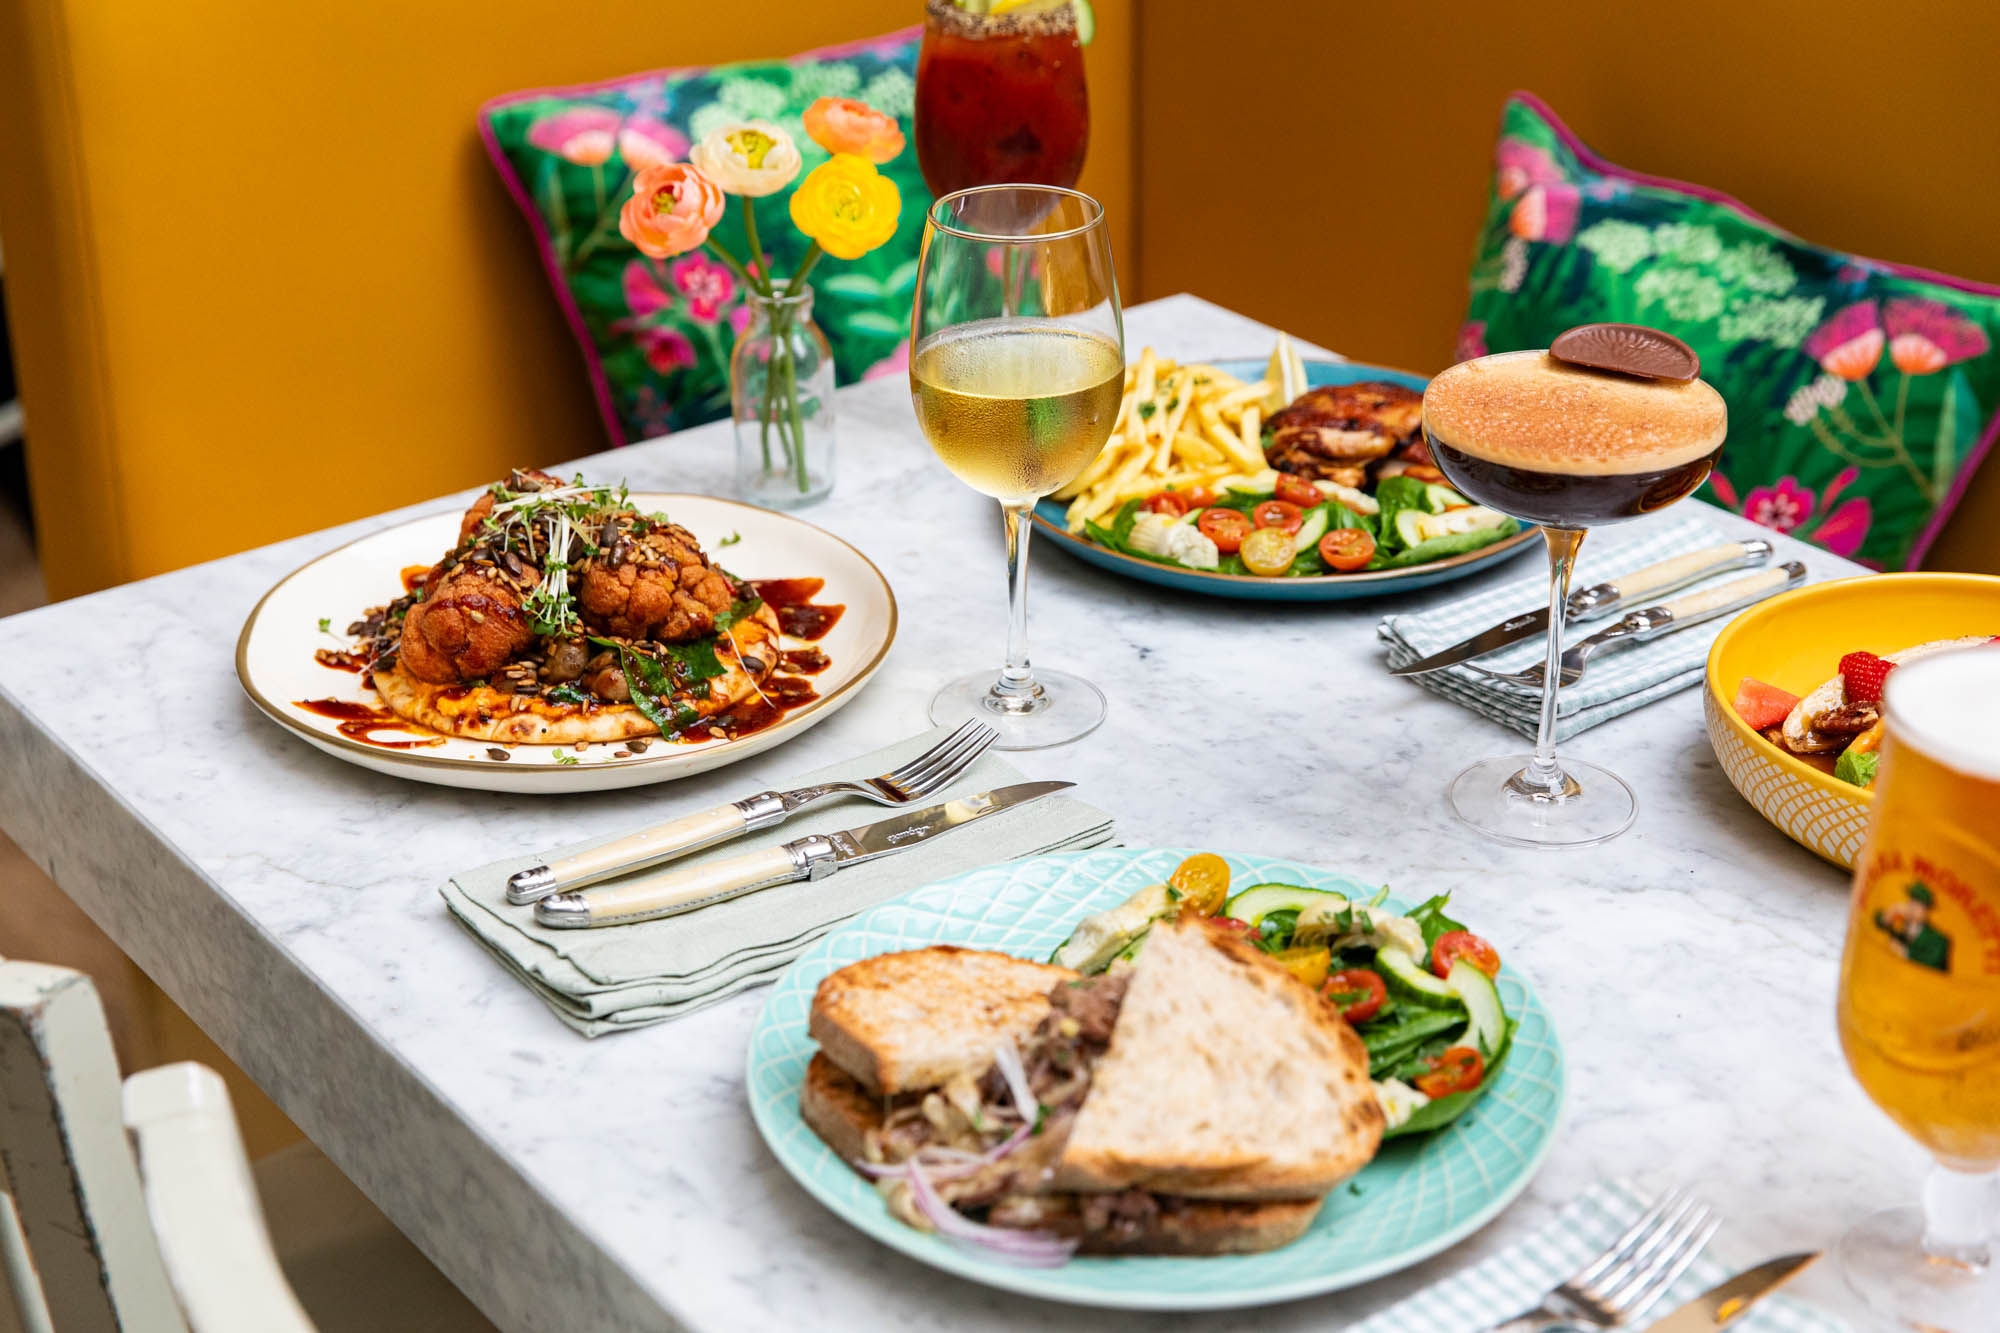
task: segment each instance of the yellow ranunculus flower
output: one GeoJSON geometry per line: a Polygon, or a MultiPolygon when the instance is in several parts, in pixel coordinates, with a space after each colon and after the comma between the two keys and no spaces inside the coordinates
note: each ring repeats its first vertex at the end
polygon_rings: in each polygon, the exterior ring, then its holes
{"type": "Polygon", "coordinates": [[[900,208],[900,194],[893,181],[881,175],[865,157],[841,152],[806,175],[790,198],[790,214],[796,226],[834,258],[853,260],[886,243],[895,234],[900,208]]]}

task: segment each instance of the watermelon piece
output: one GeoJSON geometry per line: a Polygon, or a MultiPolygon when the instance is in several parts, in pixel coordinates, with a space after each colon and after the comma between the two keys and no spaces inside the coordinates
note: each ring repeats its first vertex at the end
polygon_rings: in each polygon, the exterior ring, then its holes
{"type": "Polygon", "coordinates": [[[1739,685],[1733,706],[1740,717],[1752,728],[1759,731],[1782,723],[1799,701],[1799,697],[1777,687],[1750,677],[1744,677],[1739,685]]]}

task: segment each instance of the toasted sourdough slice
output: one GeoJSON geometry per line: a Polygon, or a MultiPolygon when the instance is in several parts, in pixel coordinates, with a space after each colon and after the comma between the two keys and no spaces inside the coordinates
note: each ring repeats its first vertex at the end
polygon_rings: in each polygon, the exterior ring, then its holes
{"type": "MultiPolygon", "coordinates": [[[[1080,1249],[1085,1253],[1183,1255],[1209,1255],[1258,1252],[1278,1248],[1300,1237],[1318,1213],[1321,1199],[1303,1200],[1235,1201],[1179,1200],[1149,1216],[1137,1232],[1085,1231],[1080,1249]]],[[[801,1112],[808,1126],[844,1160],[850,1163],[864,1159],[866,1135],[882,1123],[883,1099],[869,1091],[821,1052],[812,1056],[801,1092],[801,1112]]]]}
{"type": "Polygon", "coordinates": [[[832,1060],[872,1092],[888,1095],[937,1087],[956,1075],[981,1076],[991,1066],[994,1048],[1005,1039],[1017,1042],[1033,1031],[1050,1009],[1048,993],[1053,986],[1078,975],[1068,969],[1031,962],[1003,954],[941,945],[866,958],[826,976],[816,989],[808,1031],[832,1060]]]}
{"type": "Polygon", "coordinates": [[[1369,1060],[1361,1041],[1330,1004],[1248,943],[1196,921],[1154,927],[1140,956],[1107,1050],[1095,1067],[1090,1091],[1078,1113],[1054,1179],[1058,1188],[1083,1191],[1137,1188],[1166,1194],[1235,1199],[1307,1198],[1323,1195],[1367,1163],[1378,1149],[1385,1122],[1368,1076],[1369,1060]]]}

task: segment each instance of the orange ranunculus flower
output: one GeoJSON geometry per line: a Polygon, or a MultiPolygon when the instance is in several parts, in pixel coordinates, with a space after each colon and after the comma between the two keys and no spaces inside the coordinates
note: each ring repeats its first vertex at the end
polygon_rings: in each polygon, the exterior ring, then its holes
{"type": "Polygon", "coordinates": [[[893,181],[881,175],[865,157],[840,152],[805,176],[790,199],[790,214],[796,226],[829,254],[841,259],[855,259],[887,242],[895,234],[900,208],[900,195],[893,181]]]}
{"type": "Polygon", "coordinates": [[[698,170],[684,163],[667,163],[640,170],[633,183],[633,193],[621,209],[619,231],[642,252],[654,258],[670,258],[699,248],[724,213],[725,201],[722,191],[698,170]]]}
{"type": "Polygon", "coordinates": [[[803,114],[805,129],[813,140],[832,154],[855,154],[879,165],[896,157],[905,146],[905,138],[895,119],[855,99],[828,96],[817,99],[803,114]]]}

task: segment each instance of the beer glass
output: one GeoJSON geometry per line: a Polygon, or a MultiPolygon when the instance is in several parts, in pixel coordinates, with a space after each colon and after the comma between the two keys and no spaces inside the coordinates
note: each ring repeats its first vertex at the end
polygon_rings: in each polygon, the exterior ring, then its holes
{"type": "Polygon", "coordinates": [[[1919,1207],[1895,1208],[1866,1219],[1843,1237],[1837,1252],[1848,1283],[1878,1313],[1914,1327],[1963,1333],[2000,1327],[2000,1274],[1993,1269],[1996,1171],[2000,1171],[2000,648],[1982,647],[1935,655],[1896,668],[1888,678],[1883,707],[1886,735],[1868,841],[1857,861],[1839,989],[1839,1032],[1850,1068],[1870,1098],[1936,1158],[1919,1207]]]}

